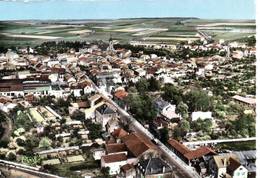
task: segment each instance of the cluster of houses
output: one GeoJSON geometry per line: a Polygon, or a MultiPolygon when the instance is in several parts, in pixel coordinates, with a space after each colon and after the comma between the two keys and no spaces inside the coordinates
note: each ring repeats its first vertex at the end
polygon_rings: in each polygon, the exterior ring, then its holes
{"type": "MultiPolygon", "coordinates": [[[[155,144],[137,132],[124,129],[124,121],[115,108],[100,95],[96,93],[95,86],[90,78],[94,79],[100,89],[113,97],[119,104],[128,94],[126,90],[129,82],[135,83],[143,77],[148,78],[154,77],[163,84],[170,83],[175,85],[179,82],[189,82],[188,76],[195,73],[196,77],[208,77],[222,79],[223,74],[213,75],[213,73],[221,69],[220,65],[230,59],[217,55],[212,57],[192,58],[186,61],[175,61],[171,58],[159,57],[154,54],[148,55],[140,53],[140,57],[132,57],[132,52],[124,49],[115,50],[111,44],[107,51],[103,51],[96,45],[84,50],[82,49],[78,52],[72,51],[68,53],[60,54],[55,57],[45,56],[34,54],[18,54],[12,51],[0,55],[0,69],[4,70],[0,75],[0,109],[8,113],[19,104],[28,109],[25,114],[33,121],[37,123],[36,133],[41,135],[48,126],[53,136],[52,141],[60,144],[52,144],[56,147],[46,150],[40,149],[35,152],[43,159],[42,165],[54,165],[66,163],[83,162],[87,159],[84,154],[83,148],[98,144],[97,148],[92,148],[91,152],[94,160],[99,160],[101,168],[109,168],[109,174],[118,177],[174,177],[174,168],[163,159],[155,144]],[[87,101],[79,99],[69,104],[67,116],[60,115],[51,105],[45,106],[33,106],[34,99],[49,95],[55,99],[71,97],[79,98],[87,94],[87,101]],[[78,111],[84,112],[84,118],[101,125],[102,131],[102,137],[94,140],[89,140],[89,131],[81,120],[74,120],[69,116],[78,111]],[[71,144],[76,133],[81,142],[71,144]],[[66,120],[61,122],[62,118],[66,120]]],[[[219,178],[223,176],[241,178],[253,178],[255,171],[255,152],[234,152],[230,154],[219,154],[209,147],[200,147],[192,151],[176,140],[170,139],[168,145],[187,165],[192,166],[203,176],[212,175],[219,178]]],[[[166,126],[171,128],[172,121],[178,121],[182,119],[180,115],[176,113],[176,106],[158,98],[154,102],[160,116],[154,120],[153,125],[155,131],[166,126]]],[[[210,44],[206,46],[193,46],[189,44],[183,46],[192,50],[226,50],[224,44],[210,44]]],[[[244,47],[232,52],[232,56],[237,59],[247,56],[255,55],[255,49],[244,47]]],[[[232,98],[243,105],[255,107],[255,97],[244,97],[236,95],[232,98]]],[[[191,121],[209,119],[214,120],[211,112],[199,112],[191,113],[191,121]]],[[[18,135],[25,140],[24,131],[18,135]]]]}
{"type": "Polygon", "coordinates": [[[254,178],[256,175],[256,166],[255,162],[256,158],[256,150],[242,151],[236,151],[229,153],[219,153],[215,152],[212,148],[205,146],[200,147],[196,149],[190,149],[183,144],[173,139],[169,139],[168,143],[173,152],[187,164],[192,166],[199,172],[201,176],[206,177],[210,177],[210,176],[218,178],[228,177],[233,178],[254,178]]]}

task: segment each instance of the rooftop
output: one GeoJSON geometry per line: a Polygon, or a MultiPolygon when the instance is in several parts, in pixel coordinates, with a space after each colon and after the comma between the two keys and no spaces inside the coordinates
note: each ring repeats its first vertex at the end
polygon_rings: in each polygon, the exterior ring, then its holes
{"type": "Polygon", "coordinates": [[[105,163],[111,163],[115,162],[126,161],[127,159],[126,154],[122,153],[118,153],[120,154],[115,154],[102,156],[102,160],[103,159],[105,163]]]}
{"type": "Polygon", "coordinates": [[[143,142],[141,140],[135,133],[132,133],[122,138],[123,144],[124,142],[126,146],[129,151],[136,157],[140,156],[143,153],[149,149],[149,147],[143,142]]]}
{"type": "Polygon", "coordinates": [[[105,145],[106,151],[108,154],[112,153],[125,152],[126,151],[126,147],[125,144],[120,143],[116,143],[114,144],[109,144],[105,145]]]}

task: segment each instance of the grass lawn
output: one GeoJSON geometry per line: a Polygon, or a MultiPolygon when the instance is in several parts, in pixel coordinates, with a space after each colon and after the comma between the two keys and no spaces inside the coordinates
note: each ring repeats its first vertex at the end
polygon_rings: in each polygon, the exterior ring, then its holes
{"type": "Polygon", "coordinates": [[[218,149],[225,149],[235,151],[240,151],[251,150],[255,150],[256,148],[256,142],[254,141],[247,141],[243,142],[237,142],[223,143],[217,144],[216,147],[218,149]]]}
{"type": "Polygon", "coordinates": [[[85,162],[73,163],[68,163],[56,165],[49,166],[48,169],[51,173],[61,176],[69,178],[77,178],[82,177],[75,171],[80,171],[84,172],[86,171],[91,172],[94,170],[99,170],[100,168],[100,166],[98,162],[94,161],[83,161],[85,162]]]}

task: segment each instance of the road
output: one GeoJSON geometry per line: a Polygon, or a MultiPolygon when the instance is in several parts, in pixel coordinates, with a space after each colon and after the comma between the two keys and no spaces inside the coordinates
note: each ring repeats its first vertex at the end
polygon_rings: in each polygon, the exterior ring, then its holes
{"type": "Polygon", "coordinates": [[[198,33],[208,41],[210,41],[212,38],[206,33],[200,30],[198,30],[198,33]]]}
{"type": "MultiPolygon", "coordinates": [[[[173,152],[169,149],[162,143],[158,140],[157,145],[157,149],[161,152],[163,156],[167,158],[167,160],[166,160],[170,165],[176,169],[174,173],[176,178],[201,178],[197,172],[191,167],[186,164],[173,152]]],[[[116,104],[112,99],[108,97],[110,95],[109,94],[99,89],[93,81],[92,82],[93,86],[96,90],[105,100],[116,108],[119,114],[128,120],[128,123],[130,123],[132,127],[136,132],[140,134],[148,140],[152,140],[156,138],[133,117],[123,109],[116,104]]]]}
{"type": "Polygon", "coordinates": [[[62,177],[55,175],[43,172],[39,170],[39,168],[34,167],[18,163],[9,161],[3,160],[0,159],[0,168],[3,168],[8,170],[6,171],[13,175],[17,174],[21,176],[28,177],[43,178],[41,177],[48,178],[62,178],[62,177]]]}
{"type": "Polygon", "coordinates": [[[223,143],[236,142],[252,141],[255,141],[256,139],[256,137],[250,137],[248,138],[243,138],[233,139],[229,139],[213,140],[198,141],[192,142],[183,142],[184,145],[188,147],[201,146],[205,146],[211,144],[223,143]]]}

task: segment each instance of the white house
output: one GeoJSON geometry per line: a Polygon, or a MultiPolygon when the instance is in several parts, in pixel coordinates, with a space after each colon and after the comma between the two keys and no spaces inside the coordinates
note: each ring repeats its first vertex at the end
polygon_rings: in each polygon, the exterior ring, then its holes
{"type": "Polygon", "coordinates": [[[94,148],[96,149],[92,149],[91,151],[93,154],[94,161],[95,160],[101,160],[101,157],[105,155],[106,153],[104,148],[94,148]]]}
{"type": "Polygon", "coordinates": [[[237,155],[231,154],[224,154],[222,155],[217,155],[213,157],[213,164],[210,166],[213,171],[214,169],[215,175],[216,173],[215,177],[218,178],[226,177],[237,178],[247,178],[248,176],[248,170],[242,165],[241,165],[236,156],[237,155]]]}
{"type": "Polygon", "coordinates": [[[166,118],[170,120],[173,119],[179,118],[180,120],[181,116],[175,112],[176,108],[176,105],[173,105],[168,102],[163,100],[162,98],[159,98],[155,100],[155,105],[157,109],[158,107],[158,112],[166,118]]]}
{"type": "Polygon", "coordinates": [[[214,119],[212,117],[212,112],[208,112],[210,111],[206,112],[199,111],[197,112],[192,112],[192,121],[195,121],[199,119],[199,118],[203,120],[208,119],[212,119],[210,120],[214,119]]]}
{"type": "Polygon", "coordinates": [[[111,175],[115,175],[120,173],[120,167],[126,164],[127,164],[127,157],[124,153],[120,153],[118,154],[106,155],[101,157],[101,168],[105,167],[109,167],[109,174],[111,175]]]}

